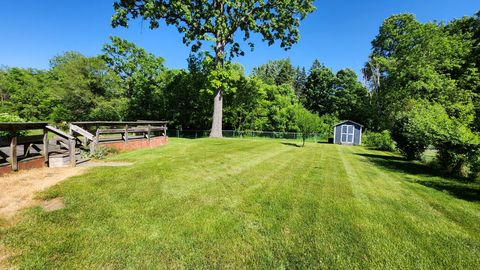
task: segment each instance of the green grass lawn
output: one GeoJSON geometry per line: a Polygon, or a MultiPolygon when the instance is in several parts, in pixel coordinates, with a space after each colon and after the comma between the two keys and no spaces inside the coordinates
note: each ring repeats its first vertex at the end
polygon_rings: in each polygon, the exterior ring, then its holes
{"type": "Polygon", "coordinates": [[[464,183],[444,178],[420,164],[407,162],[393,154],[369,150],[365,148],[309,143],[304,149],[278,140],[253,141],[236,139],[172,139],[169,145],[154,149],[147,149],[119,154],[111,159],[135,162],[134,166],[93,168],[85,175],[73,178],[41,194],[41,198],[63,197],[67,208],[46,214],[38,207],[27,210],[16,224],[0,229],[0,242],[17,255],[11,263],[21,268],[77,269],[120,268],[256,268],[271,269],[275,268],[396,269],[412,268],[417,269],[477,269],[480,264],[480,184],[464,183]]]}

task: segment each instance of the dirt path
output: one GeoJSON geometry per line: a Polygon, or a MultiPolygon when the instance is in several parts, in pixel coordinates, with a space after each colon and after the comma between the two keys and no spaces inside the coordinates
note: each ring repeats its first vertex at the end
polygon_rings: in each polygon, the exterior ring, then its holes
{"type": "MultiPolygon", "coordinates": [[[[21,210],[36,205],[40,205],[46,211],[55,210],[57,206],[64,203],[60,199],[43,202],[35,199],[35,194],[65,180],[70,177],[79,175],[85,172],[88,168],[102,166],[127,166],[132,164],[125,162],[100,162],[89,162],[82,164],[77,167],[53,168],[46,168],[27,170],[0,176],[0,219],[10,220],[21,210]]],[[[9,269],[13,269],[7,263],[8,258],[13,254],[0,244],[0,270],[9,269]]]]}
{"type": "Polygon", "coordinates": [[[46,168],[36,169],[7,174],[0,177],[1,186],[0,193],[0,218],[9,219],[13,217],[18,211],[37,204],[34,198],[36,193],[54,185],[70,177],[78,175],[84,172],[86,168],[82,167],[77,167],[73,168],[70,167],[66,168],[46,168]]]}
{"type": "Polygon", "coordinates": [[[126,166],[131,165],[131,163],[123,162],[110,162],[97,161],[80,164],[78,167],[52,168],[45,168],[22,171],[1,176],[0,177],[0,183],[1,187],[0,192],[0,218],[7,219],[7,220],[13,217],[18,211],[34,205],[40,204],[40,202],[35,200],[35,193],[46,189],[70,177],[80,175],[89,167],[110,166],[126,166]]]}
{"type": "MultiPolygon", "coordinates": [[[[46,168],[27,170],[0,176],[0,219],[11,220],[18,211],[40,203],[41,202],[35,199],[35,194],[71,177],[82,174],[86,168],[84,167],[77,167],[73,168],[70,167],[66,168],[46,168]]],[[[8,258],[13,254],[0,244],[0,270],[7,269],[15,269],[6,263],[8,258]]]]}

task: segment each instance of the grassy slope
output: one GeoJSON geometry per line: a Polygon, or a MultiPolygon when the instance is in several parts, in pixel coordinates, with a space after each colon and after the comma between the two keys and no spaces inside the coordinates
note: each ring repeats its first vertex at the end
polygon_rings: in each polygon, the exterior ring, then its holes
{"type": "Polygon", "coordinates": [[[133,167],[94,168],[86,175],[74,178],[46,192],[44,198],[62,196],[66,202],[66,209],[46,214],[38,208],[29,209],[17,226],[0,229],[1,242],[20,253],[12,262],[24,268],[228,268],[303,268],[315,266],[325,268],[473,268],[480,264],[480,190],[478,184],[457,184],[433,174],[420,165],[401,161],[395,156],[358,147],[346,147],[323,144],[309,144],[303,149],[272,140],[260,141],[199,139],[195,140],[172,140],[169,146],[120,154],[115,159],[137,162],[133,167]]]}

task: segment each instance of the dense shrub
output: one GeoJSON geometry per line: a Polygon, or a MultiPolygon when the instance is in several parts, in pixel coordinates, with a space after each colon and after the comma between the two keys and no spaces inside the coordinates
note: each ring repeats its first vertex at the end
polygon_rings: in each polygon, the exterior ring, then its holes
{"type": "Polygon", "coordinates": [[[409,104],[407,109],[397,120],[392,131],[393,138],[396,142],[399,149],[407,158],[418,158],[428,145],[432,145],[437,151],[437,159],[438,163],[446,172],[463,176],[468,176],[472,178],[477,177],[480,170],[480,162],[479,158],[480,148],[480,136],[474,132],[469,127],[470,121],[464,119],[452,117],[448,114],[445,108],[439,104],[422,101],[414,101],[409,104]]]}
{"type": "Polygon", "coordinates": [[[339,122],[338,116],[330,114],[325,114],[320,117],[320,126],[318,132],[318,138],[324,140],[325,140],[332,136],[332,128],[335,124],[339,122]]]}
{"type": "Polygon", "coordinates": [[[397,119],[392,128],[391,133],[392,138],[395,142],[397,148],[402,155],[409,160],[419,160],[422,154],[427,148],[429,144],[427,138],[421,136],[416,132],[409,126],[409,121],[408,116],[403,116],[398,118],[397,119]]]}
{"type": "Polygon", "coordinates": [[[363,137],[363,143],[368,147],[370,147],[378,150],[387,151],[393,151],[395,148],[395,146],[390,133],[388,130],[385,130],[381,132],[366,132],[363,137]]]}

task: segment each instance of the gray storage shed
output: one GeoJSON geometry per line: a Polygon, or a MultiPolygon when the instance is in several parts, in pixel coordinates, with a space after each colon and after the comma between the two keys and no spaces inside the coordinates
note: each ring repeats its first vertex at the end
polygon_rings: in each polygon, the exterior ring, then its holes
{"type": "Polygon", "coordinates": [[[361,141],[363,125],[350,120],[346,120],[341,122],[334,125],[334,144],[360,145],[361,141]]]}

